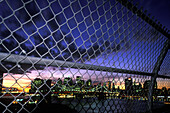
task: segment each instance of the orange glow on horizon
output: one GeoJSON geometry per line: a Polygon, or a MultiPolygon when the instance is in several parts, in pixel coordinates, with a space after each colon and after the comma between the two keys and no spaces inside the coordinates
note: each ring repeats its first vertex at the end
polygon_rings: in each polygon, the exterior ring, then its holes
{"type": "MultiPolygon", "coordinates": [[[[38,77],[40,76],[45,78],[44,79],[48,77],[52,73],[45,71],[44,70],[42,74],[38,76],[38,72],[34,71],[30,72],[32,73],[20,74],[16,74],[4,73],[3,76],[3,86],[9,88],[7,87],[11,88],[14,87],[12,88],[17,88],[19,92],[26,92],[28,93],[31,87],[31,80],[33,80],[38,77]]],[[[169,84],[170,82],[166,81],[157,81],[158,87],[158,89],[163,89],[161,88],[166,86],[167,89],[170,88],[170,84],[169,84]]],[[[115,79],[115,88],[117,89],[119,85],[120,90],[121,89],[125,89],[125,85],[123,79],[121,83],[120,81],[115,79]]],[[[55,77],[53,79],[58,78],[56,77],[61,78],[62,74],[58,72],[57,71],[56,75],[52,75],[55,77]]],[[[72,75],[69,73],[67,73],[63,76],[66,77],[72,75]]],[[[83,75],[86,76],[88,77],[88,75],[83,75]]],[[[100,82],[100,79],[97,80],[100,82]]],[[[93,78],[92,81],[94,80],[93,78]]],[[[75,76],[77,76],[76,74],[75,76]]],[[[85,76],[84,78],[86,78],[85,76]]],[[[142,84],[143,86],[143,83],[142,84]]]]}
{"type": "Polygon", "coordinates": [[[5,75],[3,79],[3,86],[9,88],[17,88],[18,90],[18,92],[29,92],[29,90],[31,87],[30,88],[31,80],[26,77],[22,75],[16,74],[15,75],[11,74],[3,74],[5,75]]]}

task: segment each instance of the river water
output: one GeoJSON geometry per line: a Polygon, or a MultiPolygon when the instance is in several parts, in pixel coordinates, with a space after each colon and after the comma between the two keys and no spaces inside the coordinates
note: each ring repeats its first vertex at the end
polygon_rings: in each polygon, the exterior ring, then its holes
{"type": "MultiPolygon", "coordinates": [[[[99,100],[96,98],[77,99],[71,99],[72,98],[68,99],[53,99],[53,103],[61,103],[61,104],[69,106],[71,109],[75,109],[77,112],[82,113],[123,113],[121,112],[128,113],[142,113],[147,111],[147,101],[139,100],[133,100],[115,99],[107,99],[99,100]]],[[[156,102],[155,104],[154,102],[154,107],[157,108],[163,106],[163,103],[161,102],[156,102]]]]}

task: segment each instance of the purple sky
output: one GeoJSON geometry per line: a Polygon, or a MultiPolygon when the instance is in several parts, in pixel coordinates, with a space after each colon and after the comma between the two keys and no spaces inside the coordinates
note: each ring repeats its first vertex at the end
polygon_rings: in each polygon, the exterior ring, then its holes
{"type": "MultiPolygon", "coordinates": [[[[0,23],[0,30],[1,32],[0,39],[3,39],[0,52],[2,52],[3,45],[10,50],[3,49],[5,51],[17,54],[21,54],[24,49],[28,55],[31,51],[32,55],[39,56],[36,52],[38,51],[40,55],[45,57],[46,51],[47,53],[50,47],[50,54],[56,59],[65,60],[70,58],[71,61],[77,62],[81,62],[80,56],[84,58],[83,63],[103,66],[124,69],[147,72],[151,72],[158,56],[160,50],[162,49],[165,38],[161,36],[157,39],[155,34],[152,34],[152,30],[146,23],[139,19],[137,20],[135,16],[128,20],[133,15],[125,9],[122,11],[118,10],[122,7],[118,5],[114,6],[114,0],[110,0],[110,5],[108,1],[104,5],[103,0],[99,0],[88,2],[85,0],[79,0],[82,2],[75,2],[71,5],[63,0],[60,0],[60,4],[57,2],[52,3],[50,7],[44,9],[45,6],[48,6],[48,2],[37,0],[37,2],[33,1],[26,4],[25,8],[18,10],[24,4],[10,0],[7,2],[3,1],[0,5],[0,23]],[[19,47],[18,42],[23,44],[17,51],[13,48],[19,47]],[[10,37],[12,31],[14,37],[10,37]],[[28,16],[32,14],[32,19],[28,16]],[[13,43],[13,47],[8,45],[13,43]],[[123,13],[127,16],[122,17],[123,13]],[[34,47],[33,51],[29,48],[34,47]],[[11,11],[9,6],[13,7],[11,11]],[[69,4],[71,6],[66,8],[69,4]],[[41,8],[41,14],[39,13],[41,8]],[[11,12],[15,11],[15,13],[11,12]]],[[[148,12],[169,29],[170,29],[170,15],[168,15],[170,10],[170,0],[133,0],[135,1],[139,1],[140,6],[143,6],[148,12]]],[[[69,76],[74,75],[83,75],[87,79],[91,77],[99,77],[99,81],[104,77],[108,79],[111,73],[99,72],[93,73],[93,71],[86,72],[85,70],[78,71],[75,69],[68,70],[69,69],[57,72],[55,77],[69,76]]],[[[50,70],[43,70],[41,74],[47,75],[51,76],[50,70]]],[[[128,76],[119,74],[119,80],[124,77],[128,76]]],[[[37,77],[37,69],[36,73],[32,73],[33,78],[37,77]]]]}

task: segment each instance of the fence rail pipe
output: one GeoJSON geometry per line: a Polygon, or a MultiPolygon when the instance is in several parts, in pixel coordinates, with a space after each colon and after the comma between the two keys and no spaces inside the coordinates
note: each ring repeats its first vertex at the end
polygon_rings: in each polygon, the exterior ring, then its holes
{"type": "Polygon", "coordinates": [[[152,98],[153,95],[154,85],[156,81],[156,79],[158,76],[159,78],[158,73],[160,69],[160,67],[168,51],[168,50],[170,43],[169,39],[167,39],[167,40],[164,44],[164,46],[160,53],[160,56],[159,54],[156,64],[155,62],[155,66],[152,73],[155,75],[151,77],[151,84],[149,88],[148,97],[148,109],[151,113],[152,112],[153,106],[153,96],[152,98]]]}
{"type": "MultiPolygon", "coordinates": [[[[31,64],[36,65],[42,65],[47,66],[62,67],[71,68],[80,69],[84,69],[100,71],[115,72],[119,73],[134,74],[139,75],[152,76],[155,74],[153,73],[143,72],[131,70],[122,69],[109,67],[93,65],[87,64],[77,63],[73,62],[65,61],[50,59],[34,57],[29,56],[19,55],[4,53],[0,53],[0,61],[3,61],[11,63],[17,63],[21,65],[27,65],[25,64],[33,65],[31,64]]],[[[170,76],[160,75],[157,76],[161,78],[166,78],[170,79],[170,76]]]]}

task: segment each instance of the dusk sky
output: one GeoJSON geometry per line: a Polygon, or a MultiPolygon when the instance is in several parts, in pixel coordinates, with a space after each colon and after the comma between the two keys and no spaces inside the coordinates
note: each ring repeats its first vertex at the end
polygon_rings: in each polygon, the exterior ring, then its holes
{"type": "Polygon", "coordinates": [[[170,1],[168,0],[135,0],[133,1],[137,1],[139,2],[139,6],[143,6],[143,8],[147,10],[149,14],[150,13],[152,18],[153,15],[155,18],[156,19],[164,26],[169,30],[170,30],[170,20],[169,22],[170,18],[170,12],[169,14],[170,10],[170,6],[169,8],[170,4],[170,1]]]}
{"type": "MultiPolygon", "coordinates": [[[[114,1],[107,1],[102,0],[90,1],[82,0],[76,1],[68,0],[50,1],[51,5],[46,1],[39,1],[41,0],[23,2],[19,1],[14,3],[12,0],[7,0],[8,2],[4,1],[0,2],[0,38],[2,42],[0,46],[0,52],[10,52],[14,54],[25,55],[35,57],[39,57],[58,60],[75,62],[115,68],[146,72],[152,72],[154,65],[166,39],[166,37],[156,31],[145,22],[127,9],[114,1]],[[23,3],[25,3],[25,7],[23,7],[23,3]]],[[[94,81],[100,81],[104,82],[113,79],[115,76],[116,85],[120,85],[124,89],[124,78],[131,76],[127,74],[121,74],[98,71],[80,70],[69,68],[62,70],[58,68],[50,67],[43,70],[32,68],[21,74],[4,73],[4,78],[3,85],[7,87],[17,87],[21,89],[26,87],[30,87],[30,82],[37,77],[56,80],[55,79],[69,76],[74,78],[79,75],[82,75],[85,80],[90,79],[94,81]]],[[[170,2],[167,0],[158,1],[160,0],[141,0],[140,5],[147,9],[149,13],[169,29],[170,29],[170,22],[169,24],[170,16],[170,2]]],[[[139,82],[143,83],[150,77],[131,75],[139,82]]],[[[158,88],[164,87],[163,82],[167,82],[166,86],[170,87],[168,80],[158,82],[158,88]]],[[[166,68],[163,72],[167,72],[170,69],[166,68]]],[[[5,62],[3,66],[9,66],[5,62]]],[[[12,67],[8,67],[9,70],[12,67]]],[[[28,89],[24,90],[28,92],[28,89]]]]}

